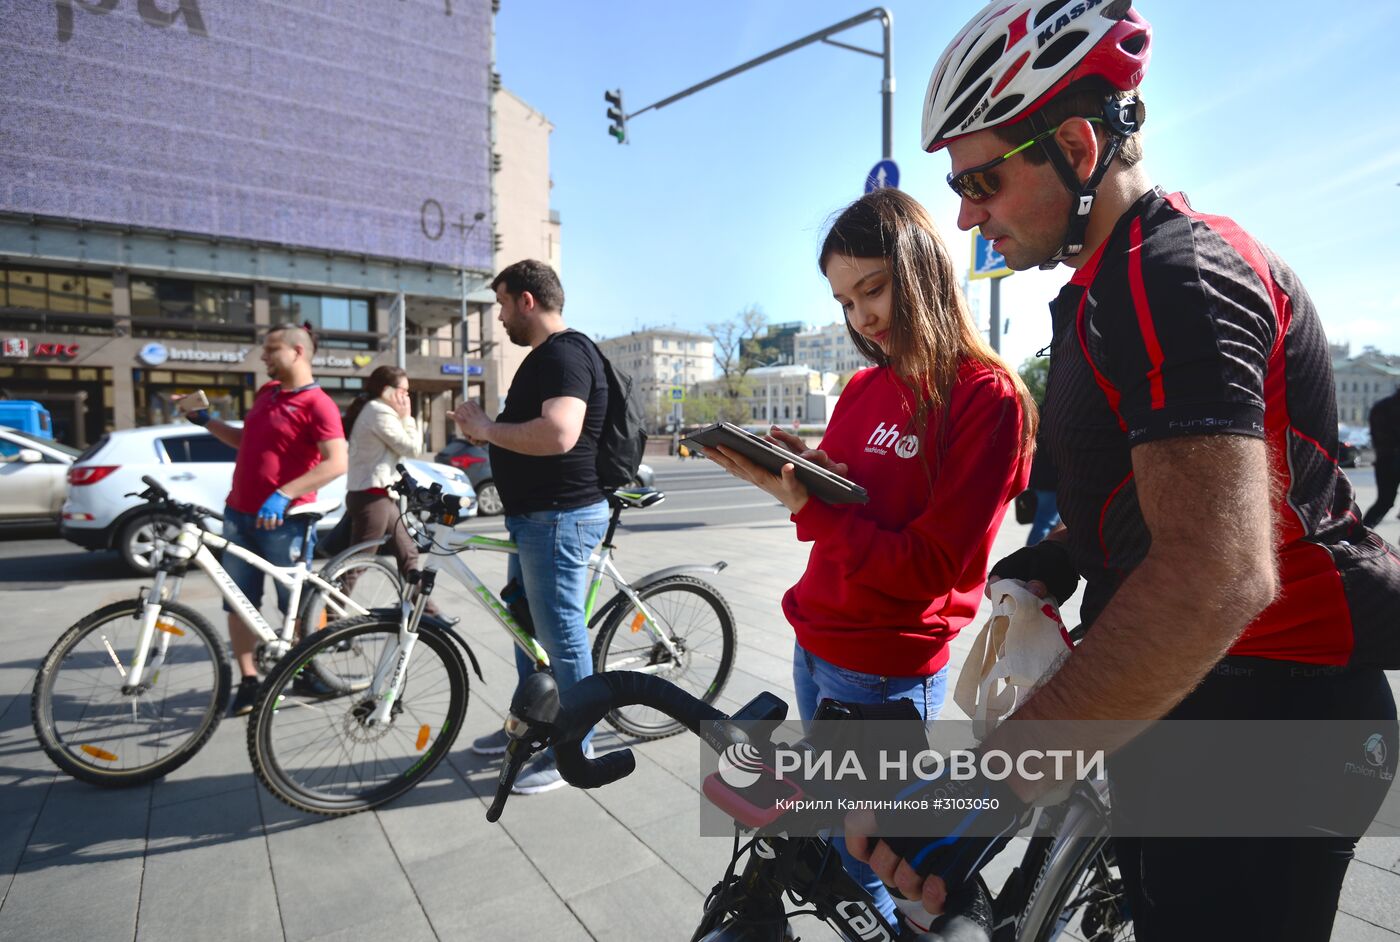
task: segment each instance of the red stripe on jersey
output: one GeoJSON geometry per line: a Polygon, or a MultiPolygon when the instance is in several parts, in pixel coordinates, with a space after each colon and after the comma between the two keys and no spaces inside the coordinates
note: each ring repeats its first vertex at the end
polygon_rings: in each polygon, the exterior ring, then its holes
{"type": "Polygon", "coordinates": [[[1100,510],[1098,531],[1100,544],[1103,553],[1105,566],[1113,569],[1110,559],[1104,529],[1104,524],[1109,508],[1118,494],[1134,477],[1134,471],[1130,473],[1115,487],[1105,500],[1100,510]]]}
{"type": "Polygon", "coordinates": [[[1076,333],[1086,361],[1093,373],[1096,382],[1104,394],[1108,404],[1118,421],[1121,430],[1126,433],[1128,429],[1127,425],[1120,411],[1121,394],[1098,369],[1087,347],[1084,315],[1088,294],[1087,288],[1081,298],[1076,316],[1076,333]]]}
{"type": "Polygon", "coordinates": [[[1141,217],[1132,219],[1129,236],[1128,264],[1129,284],[1140,329],[1148,357],[1152,365],[1147,374],[1149,383],[1152,410],[1160,410],[1166,405],[1162,375],[1164,356],[1156,332],[1145,289],[1142,266],[1142,228],[1141,217]]]}

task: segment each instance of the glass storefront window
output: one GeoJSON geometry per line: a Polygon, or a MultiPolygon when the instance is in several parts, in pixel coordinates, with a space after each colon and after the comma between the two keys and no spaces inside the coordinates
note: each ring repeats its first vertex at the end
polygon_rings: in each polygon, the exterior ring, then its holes
{"type": "Polygon", "coordinates": [[[252,289],[248,286],[133,277],[130,281],[132,317],[139,320],[166,320],[239,326],[252,324],[252,289]]]}
{"type": "Polygon", "coordinates": [[[8,291],[7,306],[39,310],[47,310],[47,277],[45,272],[19,269],[9,269],[7,275],[8,291]]]}
{"type": "MultiPolygon", "coordinates": [[[[370,332],[370,300],[362,298],[283,291],[273,291],[270,296],[270,315],[273,323],[310,323],[314,330],[335,333],[370,332]]],[[[365,343],[327,337],[326,346],[365,348],[365,343]]]]}

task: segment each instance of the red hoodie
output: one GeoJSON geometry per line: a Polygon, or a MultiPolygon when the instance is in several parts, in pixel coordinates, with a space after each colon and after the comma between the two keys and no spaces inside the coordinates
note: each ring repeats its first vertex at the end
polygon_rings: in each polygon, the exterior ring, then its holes
{"type": "Polygon", "coordinates": [[[910,393],[888,368],[871,368],[854,375],[838,400],[820,448],[849,468],[847,476],[869,492],[869,504],[834,506],[813,497],[794,518],[798,540],[814,542],[806,572],[783,597],[783,609],[804,649],[840,667],[885,676],[924,676],[940,670],[948,661],[948,642],[974,617],[981,603],[989,554],[1008,502],[1025,488],[1030,464],[1020,447],[1021,408],[1014,386],[1005,375],[974,363],[964,363],[943,413],[931,415],[924,436],[906,434],[913,419],[910,393]],[[932,493],[926,468],[932,468],[932,493]]]}

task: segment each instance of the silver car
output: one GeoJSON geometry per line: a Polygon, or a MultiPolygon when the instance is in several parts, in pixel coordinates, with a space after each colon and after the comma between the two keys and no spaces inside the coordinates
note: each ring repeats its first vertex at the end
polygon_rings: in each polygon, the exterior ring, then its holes
{"type": "Polygon", "coordinates": [[[0,426],[0,522],[36,521],[53,522],[57,520],[67,492],[66,472],[80,452],[65,445],[34,437],[14,429],[0,426]]]}

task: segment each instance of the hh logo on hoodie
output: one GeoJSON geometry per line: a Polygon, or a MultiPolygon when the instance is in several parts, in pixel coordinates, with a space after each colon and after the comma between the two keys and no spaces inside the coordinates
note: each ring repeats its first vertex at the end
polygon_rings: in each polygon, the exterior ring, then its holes
{"type": "Polygon", "coordinates": [[[884,455],[892,448],[899,457],[908,459],[918,454],[920,446],[919,437],[913,433],[901,437],[899,423],[893,422],[887,426],[882,422],[876,428],[867,441],[866,452],[884,455]]]}

